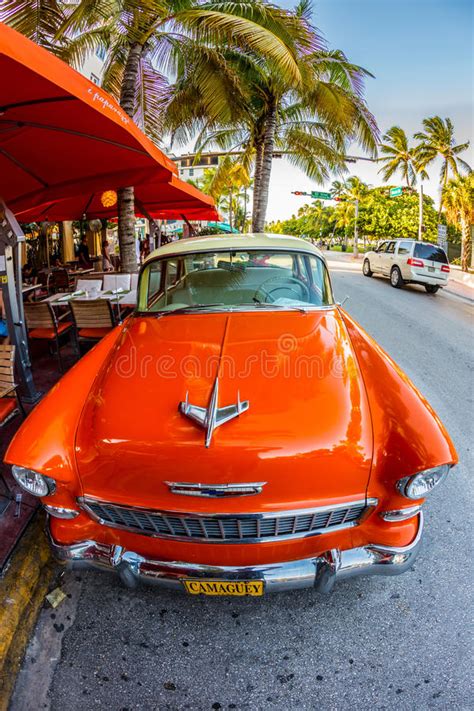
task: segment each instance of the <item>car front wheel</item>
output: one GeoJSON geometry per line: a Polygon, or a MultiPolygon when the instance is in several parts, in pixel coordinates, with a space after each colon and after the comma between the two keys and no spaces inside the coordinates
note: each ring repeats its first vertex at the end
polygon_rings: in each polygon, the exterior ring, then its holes
{"type": "Polygon", "coordinates": [[[435,285],[425,284],[425,288],[428,293],[431,294],[436,294],[440,287],[438,286],[440,285],[435,285]]]}
{"type": "Polygon", "coordinates": [[[391,271],[390,276],[390,280],[392,287],[397,288],[401,288],[403,285],[403,279],[400,270],[397,266],[394,266],[391,271]]]}
{"type": "Polygon", "coordinates": [[[368,259],[365,259],[363,263],[363,274],[367,277],[371,277],[373,274],[372,270],[370,268],[370,263],[368,259]]]}

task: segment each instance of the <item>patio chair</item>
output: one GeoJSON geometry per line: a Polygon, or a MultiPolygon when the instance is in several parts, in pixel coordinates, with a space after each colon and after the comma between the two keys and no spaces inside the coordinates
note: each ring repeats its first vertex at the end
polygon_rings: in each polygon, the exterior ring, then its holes
{"type": "Polygon", "coordinates": [[[9,422],[12,418],[21,413],[24,418],[25,414],[23,406],[17,392],[17,386],[14,381],[14,368],[15,346],[11,345],[0,345],[0,428],[9,422]]]}
{"type": "Polygon", "coordinates": [[[131,274],[107,274],[109,275],[104,275],[103,288],[104,291],[112,291],[116,290],[120,288],[124,291],[129,291],[131,288],[131,274]]]}
{"type": "Polygon", "coordinates": [[[28,331],[28,336],[30,340],[46,340],[50,345],[54,342],[56,345],[56,352],[60,371],[63,372],[63,366],[60,349],[60,336],[66,333],[74,334],[72,321],[66,322],[62,321],[70,314],[65,313],[61,316],[57,317],[53,309],[49,303],[46,302],[24,303],[24,310],[26,323],[28,331]]]}
{"type": "Polygon", "coordinates": [[[69,278],[67,270],[63,268],[53,269],[50,275],[49,280],[49,289],[52,294],[66,292],[70,291],[72,284],[69,278]]]}
{"type": "Polygon", "coordinates": [[[98,341],[110,332],[116,325],[114,314],[111,304],[107,299],[95,299],[93,300],[74,300],[69,303],[73,317],[79,342],[98,341]]]}

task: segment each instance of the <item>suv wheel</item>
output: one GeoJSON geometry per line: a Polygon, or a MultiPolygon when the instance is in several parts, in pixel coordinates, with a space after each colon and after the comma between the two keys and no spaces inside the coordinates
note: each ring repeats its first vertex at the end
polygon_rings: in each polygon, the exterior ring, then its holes
{"type": "Polygon", "coordinates": [[[369,277],[371,277],[373,274],[372,270],[370,268],[370,263],[368,259],[365,259],[363,263],[363,272],[364,276],[369,277]]]}
{"type": "Polygon", "coordinates": [[[425,284],[425,288],[428,294],[436,294],[440,287],[438,286],[440,285],[435,285],[425,284]]]}
{"type": "Polygon", "coordinates": [[[400,270],[397,266],[394,266],[391,271],[390,276],[390,280],[392,287],[396,288],[400,288],[402,287],[404,282],[403,281],[402,276],[400,270]]]}

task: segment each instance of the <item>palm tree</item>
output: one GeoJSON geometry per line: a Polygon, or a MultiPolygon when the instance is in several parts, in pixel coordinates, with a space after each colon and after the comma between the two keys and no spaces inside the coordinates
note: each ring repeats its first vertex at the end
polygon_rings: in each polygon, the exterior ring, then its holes
{"type": "MultiPolygon", "coordinates": [[[[265,56],[275,72],[280,72],[295,85],[301,80],[294,49],[284,26],[289,13],[259,0],[243,0],[237,4],[221,0],[206,4],[191,0],[80,0],[65,2],[46,0],[51,6],[57,7],[60,17],[54,15],[50,34],[46,32],[51,44],[65,60],[79,67],[88,55],[99,47],[108,51],[102,85],[117,98],[125,111],[156,138],[160,131],[159,113],[166,99],[167,81],[164,72],[179,75],[184,65],[192,69],[195,86],[199,88],[199,99],[208,116],[230,118],[237,95],[233,74],[229,72],[220,47],[232,47],[253,52],[257,57],[265,56]]],[[[124,187],[119,192],[119,237],[123,268],[130,271],[137,270],[134,242],[134,187],[124,187]]],[[[23,0],[7,0],[1,18],[34,40],[38,35],[38,18],[43,12],[43,2],[34,2],[36,12],[31,11],[30,3],[23,0]]],[[[194,100],[188,92],[188,100],[194,100]]]]}
{"type": "Polygon", "coordinates": [[[242,188],[248,188],[250,184],[250,178],[246,168],[241,162],[229,156],[225,156],[220,162],[219,166],[215,170],[211,179],[208,185],[208,191],[211,196],[216,199],[221,198],[225,193],[228,197],[227,203],[229,218],[229,224],[233,228],[233,214],[237,206],[238,201],[238,197],[242,188]]]}
{"type": "MultiPolygon", "coordinates": [[[[408,138],[404,130],[398,126],[393,126],[387,130],[382,138],[382,142],[379,147],[383,157],[378,158],[380,162],[385,164],[379,171],[382,175],[384,181],[388,182],[394,173],[399,172],[406,183],[407,187],[412,187],[416,182],[416,176],[418,172],[418,166],[416,160],[416,149],[409,147],[408,138]]],[[[420,175],[421,179],[425,179],[428,177],[426,172],[421,168],[420,175]]]]}
{"type": "Polygon", "coordinates": [[[461,248],[461,266],[463,271],[468,271],[471,259],[471,231],[474,220],[474,173],[472,172],[466,176],[452,179],[443,187],[442,201],[448,222],[449,222],[460,228],[462,237],[461,248]]]}
{"type": "Polygon", "coordinates": [[[377,134],[375,121],[362,99],[363,79],[370,74],[361,67],[351,64],[341,51],[327,51],[322,39],[310,24],[310,7],[304,0],[286,20],[285,27],[290,43],[294,50],[302,80],[297,86],[287,74],[276,70],[274,65],[263,59],[250,50],[244,53],[226,51],[225,56],[229,70],[234,72],[237,98],[242,102],[232,113],[230,122],[224,115],[214,120],[206,113],[199,98],[199,87],[193,86],[193,78],[186,70],[178,79],[174,88],[174,96],[168,107],[167,121],[171,129],[182,127],[175,133],[178,140],[187,141],[190,137],[190,129],[200,124],[202,128],[196,143],[196,151],[200,152],[211,147],[230,152],[238,151],[245,166],[254,165],[253,231],[262,231],[264,227],[273,155],[281,152],[291,162],[304,170],[309,177],[321,183],[329,178],[330,172],[344,169],[345,142],[354,139],[369,150],[375,153],[377,134]],[[195,99],[191,102],[186,100],[190,95],[195,99]]]}
{"type": "MultiPolygon", "coordinates": [[[[419,169],[424,169],[439,156],[443,159],[440,175],[440,181],[442,189],[446,186],[450,172],[455,177],[459,177],[460,170],[471,171],[470,165],[457,156],[469,147],[470,141],[457,145],[454,136],[454,126],[449,118],[443,119],[437,115],[423,120],[424,131],[415,133],[413,137],[421,142],[414,151],[414,160],[419,169]]],[[[442,200],[439,207],[441,212],[442,200]]]]}

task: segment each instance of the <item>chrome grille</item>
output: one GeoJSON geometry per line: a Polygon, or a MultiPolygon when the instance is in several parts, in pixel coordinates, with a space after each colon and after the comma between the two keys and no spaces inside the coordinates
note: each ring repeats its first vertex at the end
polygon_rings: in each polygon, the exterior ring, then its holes
{"type": "Polygon", "coordinates": [[[358,501],[336,506],[274,513],[252,514],[198,514],[158,511],[109,503],[87,498],[79,499],[80,506],[86,510],[93,519],[105,525],[156,537],[199,542],[251,543],[307,537],[338,529],[356,525],[366,510],[375,504],[374,500],[358,501]]]}

